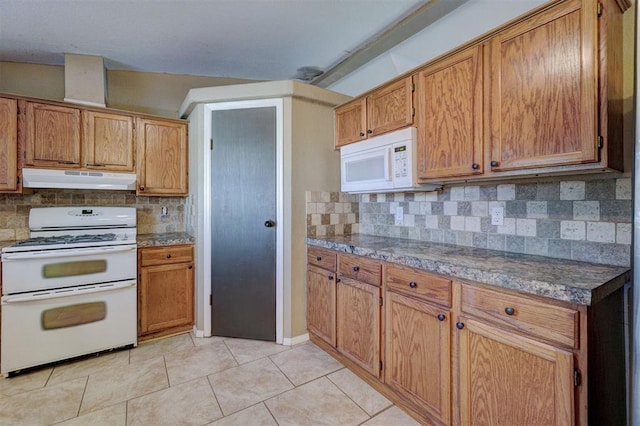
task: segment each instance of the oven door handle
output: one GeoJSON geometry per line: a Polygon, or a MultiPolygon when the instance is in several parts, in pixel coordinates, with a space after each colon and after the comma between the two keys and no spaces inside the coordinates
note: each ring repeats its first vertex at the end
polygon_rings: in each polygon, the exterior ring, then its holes
{"type": "Polygon", "coordinates": [[[2,304],[17,303],[32,302],[67,297],[77,296],[95,293],[98,293],[122,289],[136,286],[136,280],[129,280],[121,282],[97,284],[83,287],[79,287],[68,289],[61,289],[49,291],[44,291],[25,294],[2,296],[2,304]]]}
{"type": "Polygon", "coordinates": [[[121,246],[95,247],[88,248],[70,249],[50,250],[38,252],[5,253],[2,254],[2,262],[7,261],[31,259],[58,258],[85,255],[92,255],[109,254],[113,253],[133,251],[137,250],[137,245],[123,245],[121,246]]]}

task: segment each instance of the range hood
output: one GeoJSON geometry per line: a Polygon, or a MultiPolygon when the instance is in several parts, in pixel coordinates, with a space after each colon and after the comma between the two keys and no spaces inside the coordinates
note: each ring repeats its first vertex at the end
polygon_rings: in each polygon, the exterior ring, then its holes
{"type": "Polygon", "coordinates": [[[47,188],[70,189],[120,190],[135,190],[136,186],[136,175],[133,173],[117,173],[94,171],[64,170],[50,169],[42,169],[22,168],[23,187],[28,188],[47,188]]]}

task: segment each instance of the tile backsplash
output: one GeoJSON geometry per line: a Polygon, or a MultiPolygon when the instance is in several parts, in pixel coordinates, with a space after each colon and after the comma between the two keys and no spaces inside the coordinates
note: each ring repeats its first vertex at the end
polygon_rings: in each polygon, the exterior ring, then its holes
{"type": "MultiPolygon", "coordinates": [[[[568,179],[518,183],[447,186],[440,192],[350,195],[337,193],[311,193],[307,206],[308,210],[307,219],[309,235],[313,235],[313,225],[317,235],[331,235],[332,228],[321,230],[317,225],[326,226],[327,212],[336,201],[317,201],[321,194],[329,194],[332,199],[358,199],[356,208],[351,200],[351,211],[357,211],[356,223],[350,222],[350,232],[412,239],[568,259],[625,266],[630,265],[632,217],[632,190],[630,177],[581,180],[568,179]],[[492,207],[502,207],[504,211],[504,223],[500,226],[490,224],[492,207]],[[396,224],[399,206],[402,210],[400,223],[396,224]]],[[[334,235],[347,232],[348,227],[336,228],[334,235]]]]}
{"type": "Polygon", "coordinates": [[[184,198],[176,197],[154,197],[136,196],[133,192],[117,191],[58,190],[53,189],[35,190],[33,194],[0,194],[0,241],[25,239],[29,236],[28,221],[29,210],[33,207],[76,206],[92,205],[99,206],[120,206],[135,207],[137,211],[137,233],[142,234],[184,231],[184,198]],[[165,216],[161,215],[161,207],[167,207],[169,213],[165,216]]]}
{"type": "Polygon", "coordinates": [[[338,192],[306,191],[307,221],[307,236],[325,236],[342,235],[358,233],[359,196],[338,192]]]}

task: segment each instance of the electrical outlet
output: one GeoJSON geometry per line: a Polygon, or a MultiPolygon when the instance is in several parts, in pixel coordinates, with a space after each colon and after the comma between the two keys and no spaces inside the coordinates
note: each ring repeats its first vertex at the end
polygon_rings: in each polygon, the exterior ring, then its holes
{"type": "Polygon", "coordinates": [[[404,220],[403,207],[399,206],[397,208],[396,206],[395,217],[395,225],[397,225],[401,226],[404,224],[404,220]]]}
{"type": "Polygon", "coordinates": [[[166,216],[168,213],[168,208],[163,206],[162,208],[161,206],[161,216],[166,216]]]}
{"type": "Polygon", "coordinates": [[[504,224],[504,208],[502,207],[492,207],[491,214],[491,224],[494,225],[503,226],[504,224]]]}

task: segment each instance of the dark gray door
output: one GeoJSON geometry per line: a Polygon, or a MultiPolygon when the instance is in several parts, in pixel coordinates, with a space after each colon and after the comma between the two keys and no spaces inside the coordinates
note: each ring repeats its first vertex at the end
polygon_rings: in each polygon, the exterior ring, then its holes
{"type": "Polygon", "coordinates": [[[275,341],[276,247],[276,107],[261,107],[242,109],[213,111],[212,122],[213,147],[212,154],[212,298],[212,335],[275,341]]]}

